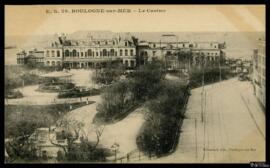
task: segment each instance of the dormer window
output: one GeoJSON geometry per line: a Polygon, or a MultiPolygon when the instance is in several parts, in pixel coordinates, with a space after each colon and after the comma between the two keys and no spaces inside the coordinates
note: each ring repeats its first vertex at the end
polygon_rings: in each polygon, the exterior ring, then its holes
{"type": "Polygon", "coordinates": [[[128,46],[128,42],[126,40],[125,45],[126,46],[128,46]]]}

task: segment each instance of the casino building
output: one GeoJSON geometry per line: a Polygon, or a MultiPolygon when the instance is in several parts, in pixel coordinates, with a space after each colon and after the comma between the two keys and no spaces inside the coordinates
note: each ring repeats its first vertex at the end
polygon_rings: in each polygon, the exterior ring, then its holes
{"type": "Polygon", "coordinates": [[[45,65],[50,66],[62,66],[66,68],[89,68],[106,66],[107,62],[117,61],[121,62],[127,67],[131,67],[131,68],[136,66],[136,47],[134,43],[134,39],[130,37],[130,38],[127,37],[123,38],[121,37],[109,39],[96,39],[91,36],[91,37],[85,39],[81,39],[77,40],[67,39],[66,36],[59,37],[59,42],[53,42],[50,47],[45,47],[45,58],[44,56],[45,65]]]}
{"type": "MultiPolygon", "coordinates": [[[[174,37],[166,41],[161,37],[159,41],[138,41],[138,39],[129,35],[115,36],[111,38],[95,38],[90,35],[82,39],[69,39],[65,34],[50,42],[50,46],[44,48],[43,52],[36,51],[31,53],[31,59],[37,62],[42,62],[46,66],[58,66],[66,68],[93,68],[104,67],[108,64],[114,62],[120,62],[128,69],[132,69],[137,66],[150,62],[154,59],[165,61],[167,69],[185,69],[193,67],[201,67],[202,65],[209,66],[218,66],[225,61],[225,52],[224,50],[226,47],[225,43],[213,42],[201,42],[181,41],[173,35],[168,35],[174,37]]],[[[25,52],[17,53],[18,64],[26,64],[28,56],[25,52]]]]}

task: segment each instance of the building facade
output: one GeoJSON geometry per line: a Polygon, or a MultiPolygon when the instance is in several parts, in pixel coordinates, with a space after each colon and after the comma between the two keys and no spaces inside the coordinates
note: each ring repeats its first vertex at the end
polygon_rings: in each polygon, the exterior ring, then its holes
{"type": "Polygon", "coordinates": [[[19,65],[23,65],[27,63],[27,54],[24,50],[18,53],[17,54],[17,64],[19,65]]]}
{"type": "Polygon", "coordinates": [[[45,65],[50,66],[62,66],[66,68],[87,68],[100,67],[107,64],[109,62],[115,61],[119,61],[123,63],[127,67],[136,67],[136,46],[131,38],[124,38],[118,37],[120,38],[104,39],[95,39],[92,37],[86,39],[76,40],[67,40],[66,37],[59,37],[59,42],[61,43],[56,42],[52,43],[51,47],[45,48],[45,65]]]}
{"type": "Polygon", "coordinates": [[[21,65],[30,64],[35,65],[33,64],[38,65],[43,65],[44,63],[44,51],[35,49],[34,50],[30,50],[27,54],[26,51],[24,51],[17,53],[17,64],[21,65]]]}
{"type": "Polygon", "coordinates": [[[226,47],[225,43],[213,42],[190,42],[186,41],[164,42],[161,41],[157,42],[149,42],[143,41],[138,44],[138,54],[139,62],[143,63],[147,61],[151,61],[154,59],[158,59],[166,61],[167,67],[170,69],[189,68],[193,66],[201,66],[204,62],[206,66],[207,65],[218,66],[225,63],[225,52],[224,50],[226,47]]]}
{"type": "MultiPolygon", "coordinates": [[[[43,62],[44,66],[58,66],[66,68],[89,68],[104,67],[112,62],[120,62],[127,68],[132,68],[150,62],[154,59],[165,61],[167,69],[186,69],[195,66],[209,65],[216,66],[225,63],[225,54],[224,50],[226,47],[225,43],[213,42],[200,42],[178,41],[178,37],[173,36],[173,39],[167,40],[162,39],[163,35],[159,41],[142,41],[138,42],[138,39],[130,36],[121,37],[121,36],[109,38],[94,38],[90,35],[83,39],[68,39],[66,35],[61,35],[48,46],[43,50],[43,59],[39,56],[35,56],[37,61],[43,62]]],[[[18,64],[24,64],[26,56],[22,53],[18,53],[18,64]]]]}
{"type": "Polygon", "coordinates": [[[254,50],[253,63],[253,77],[254,93],[258,99],[261,104],[265,107],[266,103],[266,94],[265,96],[266,90],[266,84],[265,77],[266,79],[265,72],[266,74],[265,67],[265,39],[261,38],[263,39],[259,39],[257,46],[258,47],[254,50]]]}

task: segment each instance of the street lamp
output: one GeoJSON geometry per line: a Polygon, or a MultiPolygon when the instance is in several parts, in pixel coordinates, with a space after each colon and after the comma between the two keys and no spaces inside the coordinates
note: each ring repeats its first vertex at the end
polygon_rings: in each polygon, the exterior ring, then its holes
{"type": "Polygon", "coordinates": [[[115,154],[115,161],[116,163],[117,154],[118,153],[116,153],[119,148],[120,145],[119,144],[115,142],[111,147],[112,151],[113,150],[115,154]]]}

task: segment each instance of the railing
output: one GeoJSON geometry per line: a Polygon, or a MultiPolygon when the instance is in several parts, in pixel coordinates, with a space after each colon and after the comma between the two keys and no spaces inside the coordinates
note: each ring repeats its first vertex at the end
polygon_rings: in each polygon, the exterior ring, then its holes
{"type": "Polygon", "coordinates": [[[74,57],[76,58],[70,57],[65,57],[63,61],[107,61],[121,59],[135,59],[135,56],[105,56],[101,57],[74,57]]]}
{"type": "Polygon", "coordinates": [[[139,162],[145,160],[150,160],[156,158],[156,156],[150,155],[148,155],[148,156],[141,152],[140,150],[136,149],[128,153],[124,156],[116,158],[116,161],[115,159],[109,160],[116,163],[128,163],[139,162]]]}

